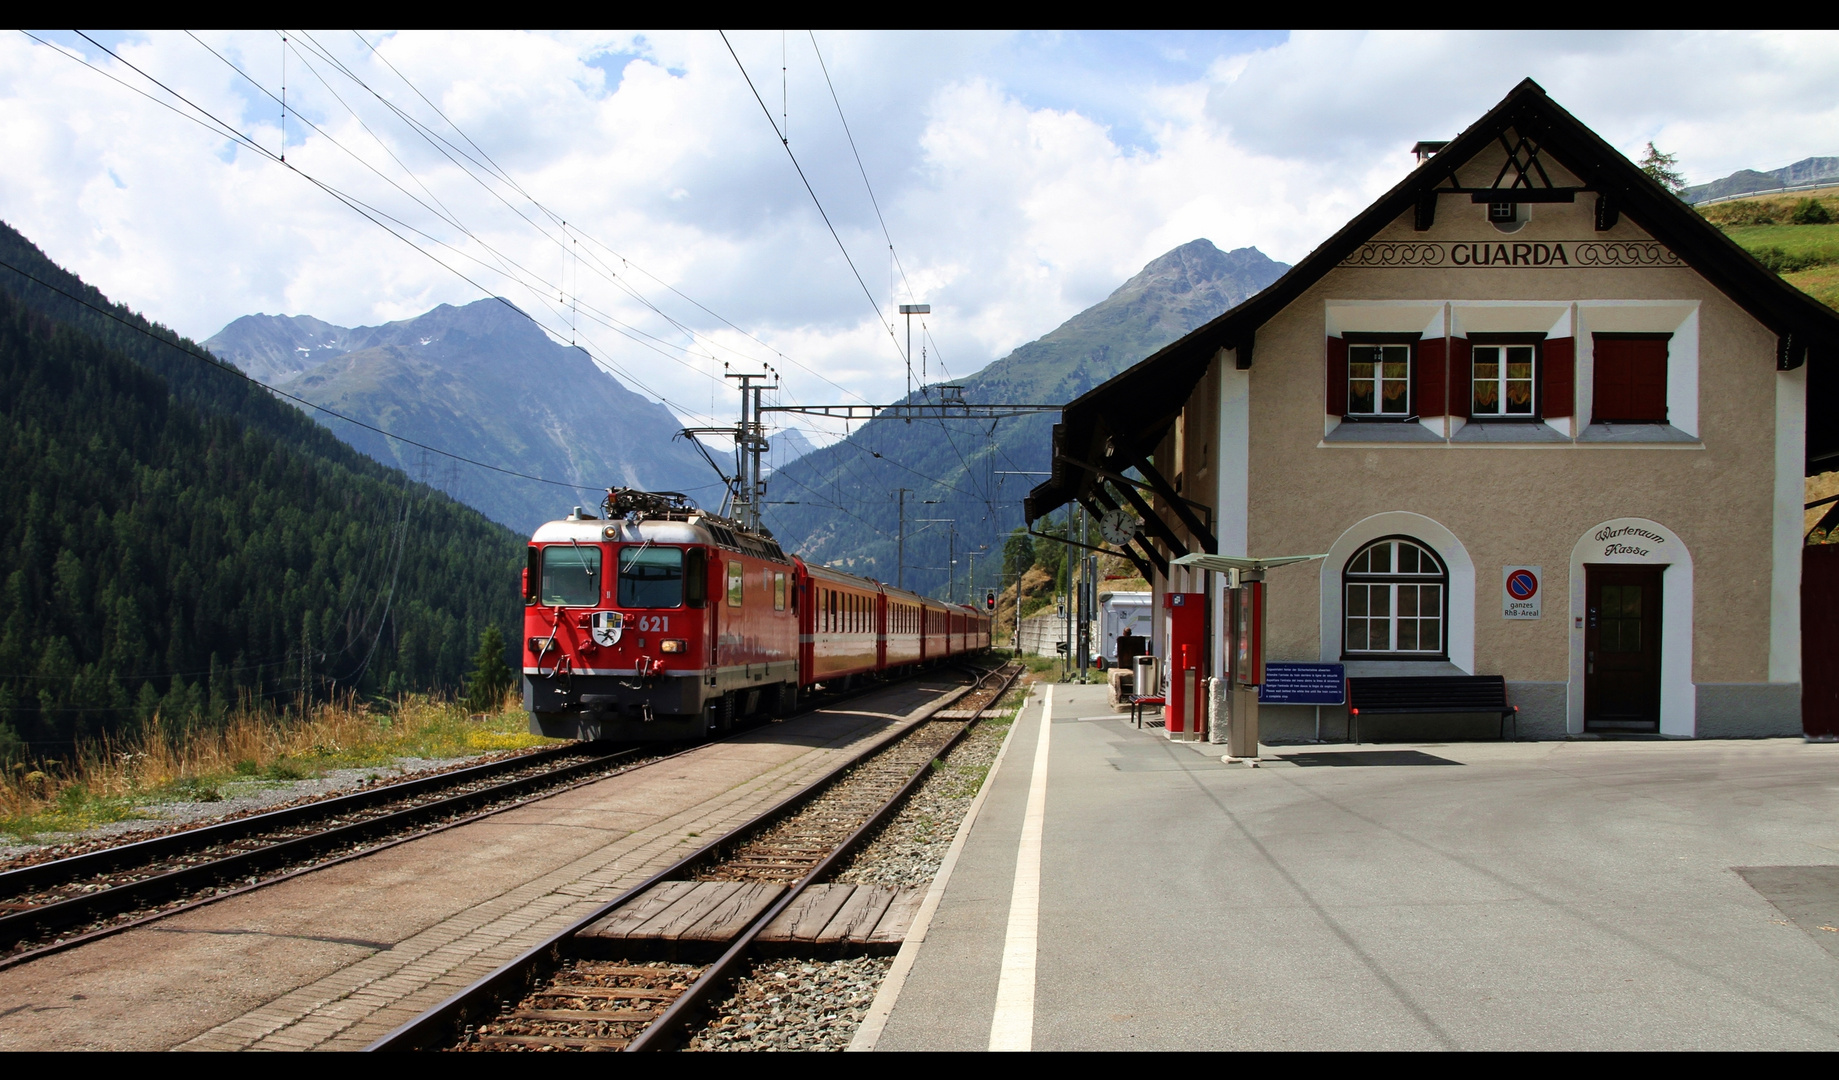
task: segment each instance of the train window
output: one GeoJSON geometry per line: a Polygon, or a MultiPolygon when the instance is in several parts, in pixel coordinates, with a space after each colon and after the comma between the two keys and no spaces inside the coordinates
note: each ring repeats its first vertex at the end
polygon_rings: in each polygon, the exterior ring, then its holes
{"type": "Polygon", "coordinates": [[[774,611],[786,611],[787,601],[786,575],[782,573],[773,573],[774,611]]]}
{"type": "Polygon", "coordinates": [[[700,608],[705,605],[707,597],[707,567],[708,555],[705,549],[698,547],[687,550],[685,564],[685,597],[686,605],[692,608],[700,608]]]}
{"type": "Polygon", "coordinates": [[[727,605],[731,607],[742,607],[744,588],[744,567],[738,559],[730,559],[727,563],[726,591],[727,597],[727,605]]]}
{"type": "Polygon", "coordinates": [[[618,560],[618,606],[625,608],[671,608],[683,606],[684,598],[684,553],[682,549],[644,544],[623,547],[618,560]]]}
{"type": "Polygon", "coordinates": [[[537,601],[541,570],[540,571],[541,549],[531,545],[527,550],[527,563],[523,579],[524,600],[526,604],[533,604],[537,601]]]}
{"type": "Polygon", "coordinates": [[[602,552],[598,545],[560,544],[543,549],[540,596],[543,605],[564,606],[596,606],[599,599],[598,583],[602,552]]]}

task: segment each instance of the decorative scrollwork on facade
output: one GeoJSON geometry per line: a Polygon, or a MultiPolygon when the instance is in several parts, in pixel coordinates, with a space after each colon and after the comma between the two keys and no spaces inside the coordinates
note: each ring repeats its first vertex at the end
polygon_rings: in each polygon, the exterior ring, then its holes
{"type": "Polygon", "coordinates": [[[1664,244],[1648,241],[1529,241],[1421,242],[1372,242],[1360,246],[1341,261],[1343,268],[1670,268],[1687,266],[1686,262],[1664,244]]]}
{"type": "Polygon", "coordinates": [[[1573,248],[1573,257],[1577,265],[1593,267],[1681,267],[1687,265],[1676,253],[1658,242],[1588,242],[1576,244],[1573,248]]]}
{"type": "Polygon", "coordinates": [[[1447,257],[1443,244],[1424,242],[1375,242],[1362,245],[1342,261],[1341,265],[1351,267],[1428,267],[1446,265],[1447,257]]]}

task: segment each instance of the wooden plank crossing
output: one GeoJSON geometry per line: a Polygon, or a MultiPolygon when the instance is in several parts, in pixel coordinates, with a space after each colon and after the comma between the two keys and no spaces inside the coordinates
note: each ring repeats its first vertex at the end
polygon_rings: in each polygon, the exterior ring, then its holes
{"type": "Polygon", "coordinates": [[[674,954],[676,946],[721,946],[735,938],[785,892],[785,886],[770,883],[702,881],[669,881],[661,883],[579,933],[576,940],[597,955],[657,955],[661,945],[665,954],[674,954]]]}
{"type": "Polygon", "coordinates": [[[820,947],[846,943],[865,942],[893,898],[894,889],[877,886],[855,886],[844,904],[817,938],[816,942],[820,947]]]}
{"type": "Polygon", "coordinates": [[[812,885],[764,930],[759,939],[764,948],[779,954],[890,953],[899,950],[926,890],[847,884],[812,885]]]}
{"type": "MultiPolygon", "coordinates": [[[[702,953],[725,946],[780,898],[786,886],[762,882],[671,881],[661,883],[579,933],[575,939],[586,953],[599,956],[644,957],[702,953]]],[[[819,955],[894,952],[901,944],[924,895],[924,890],[848,884],[811,885],[761,933],[760,942],[772,952],[819,955]]],[[[638,997],[641,993],[601,991],[576,996],[638,997]]]]}

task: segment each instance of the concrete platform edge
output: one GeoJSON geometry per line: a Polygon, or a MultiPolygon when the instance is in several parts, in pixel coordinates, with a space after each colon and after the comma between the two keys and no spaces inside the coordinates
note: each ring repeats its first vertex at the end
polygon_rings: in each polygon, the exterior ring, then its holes
{"type": "Polygon", "coordinates": [[[1003,764],[1020,722],[1021,715],[1037,696],[1032,690],[1017,711],[1015,720],[964,818],[904,941],[868,1012],[845,1052],[864,1052],[873,1051],[897,1002],[906,979],[924,942],[929,924],[941,901],[959,857],[975,824],[986,795],[1003,764]]]}

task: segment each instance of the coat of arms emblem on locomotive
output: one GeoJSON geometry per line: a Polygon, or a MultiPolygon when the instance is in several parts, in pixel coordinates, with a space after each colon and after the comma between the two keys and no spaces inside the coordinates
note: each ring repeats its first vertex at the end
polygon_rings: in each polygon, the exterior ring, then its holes
{"type": "Polygon", "coordinates": [[[590,628],[592,638],[598,645],[609,646],[616,644],[620,639],[623,632],[625,618],[622,612],[596,612],[591,616],[590,628]]]}

